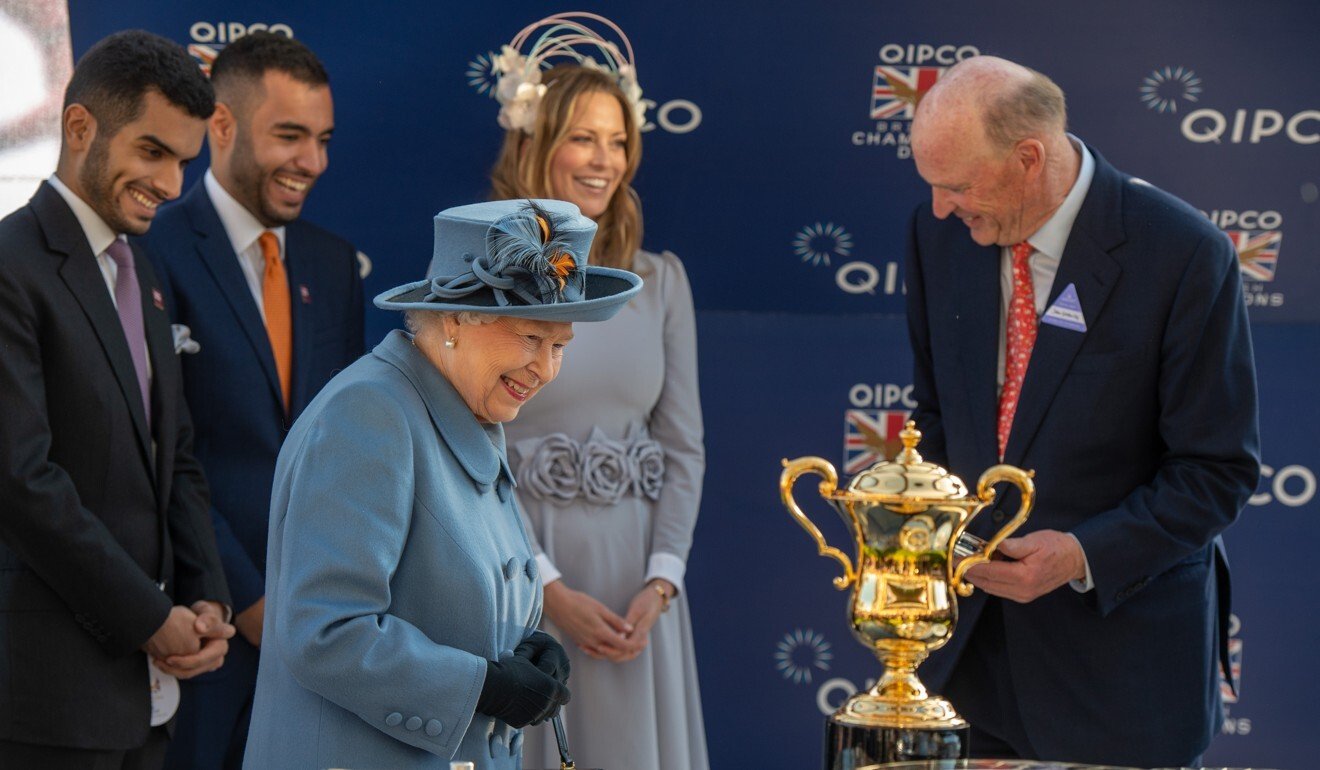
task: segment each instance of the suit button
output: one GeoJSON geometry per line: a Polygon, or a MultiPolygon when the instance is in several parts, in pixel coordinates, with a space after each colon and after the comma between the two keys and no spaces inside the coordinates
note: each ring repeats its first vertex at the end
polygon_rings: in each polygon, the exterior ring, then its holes
{"type": "Polygon", "coordinates": [[[392,727],[397,726],[404,720],[400,712],[392,712],[385,719],[386,725],[392,727]]]}
{"type": "Polygon", "coordinates": [[[518,570],[518,564],[516,559],[511,556],[504,566],[503,570],[503,574],[506,581],[512,580],[513,576],[518,570]]]}
{"type": "Polygon", "coordinates": [[[439,720],[431,719],[425,724],[425,733],[431,737],[436,737],[442,732],[443,726],[439,720]]]}
{"type": "Polygon", "coordinates": [[[417,716],[413,716],[408,719],[404,725],[405,729],[412,731],[418,730],[422,724],[421,718],[417,716]]]}

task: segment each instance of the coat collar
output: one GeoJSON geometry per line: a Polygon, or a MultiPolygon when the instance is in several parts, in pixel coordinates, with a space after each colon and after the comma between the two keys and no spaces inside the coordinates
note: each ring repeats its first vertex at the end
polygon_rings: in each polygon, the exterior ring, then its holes
{"type": "MultiPolygon", "coordinates": [[[[1074,287],[1088,326],[1093,326],[1103,311],[1108,298],[1122,271],[1110,252],[1127,240],[1121,211],[1125,176],[1106,162],[1093,148],[1089,148],[1095,160],[1095,171],[1091,186],[1072,226],[1047,305],[1051,306],[1068,286],[1074,287]]],[[[1026,453],[1056,393],[1085,339],[1087,334],[1041,323],[1027,371],[1004,458],[1005,463],[1020,462],[1026,453]]]]}
{"type": "MultiPolygon", "coordinates": [[[[43,182],[31,200],[30,205],[45,235],[48,249],[65,257],[58,272],[86,316],[109,362],[131,415],[143,460],[151,467],[151,441],[136,372],[118,314],[102,273],[79,221],[70,206],[49,182],[43,182]]],[[[156,287],[148,277],[150,268],[143,256],[135,250],[138,277],[144,302],[156,287]]],[[[153,348],[160,340],[153,340],[148,323],[148,349],[154,363],[159,361],[153,348]]],[[[150,315],[144,303],[144,324],[150,315]]]]}
{"type": "Polygon", "coordinates": [[[415,388],[425,404],[433,422],[445,442],[469,476],[485,491],[493,485],[502,471],[512,485],[514,478],[507,461],[503,427],[499,424],[485,425],[479,423],[453,386],[415,346],[410,335],[400,330],[394,330],[373,349],[373,355],[398,368],[415,388]]]}

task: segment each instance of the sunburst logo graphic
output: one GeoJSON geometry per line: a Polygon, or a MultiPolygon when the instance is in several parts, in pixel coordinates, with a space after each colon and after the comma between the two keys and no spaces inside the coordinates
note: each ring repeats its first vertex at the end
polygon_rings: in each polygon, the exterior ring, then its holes
{"type": "Polygon", "coordinates": [[[822,635],[810,629],[797,628],[793,632],[786,634],[778,644],[775,655],[776,667],[785,679],[801,684],[812,682],[813,670],[828,671],[832,657],[831,646],[822,635]]]}
{"type": "Polygon", "coordinates": [[[1160,113],[1176,113],[1179,100],[1198,102],[1198,96],[1202,91],[1200,78],[1190,69],[1180,66],[1175,68],[1167,66],[1161,69],[1157,69],[1144,79],[1140,89],[1141,99],[1147,107],[1160,113]]]}
{"type": "Polygon", "coordinates": [[[793,242],[794,252],[804,262],[809,262],[814,266],[831,264],[831,257],[850,257],[853,246],[852,236],[842,227],[831,222],[825,224],[817,223],[804,227],[796,236],[793,242]]]}
{"type": "Polygon", "coordinates": [[[468,79],[468,85],[479,93],[494,96],[494,90],[496,86],[496,77],[493,70],[494,52],[487,52],[476,56],[473,60],[469,61],[465,75],[468,79]]]}

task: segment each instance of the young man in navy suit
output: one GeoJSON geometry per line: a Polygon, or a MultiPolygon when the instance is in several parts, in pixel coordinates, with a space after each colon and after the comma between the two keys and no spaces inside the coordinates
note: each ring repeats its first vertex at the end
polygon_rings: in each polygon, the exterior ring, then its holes
{"type": "Polygon", "coordinates": [[[226,622],[230,603],[207,511],[207,488],[192,451],[193,435],[161,289],[149,262],[125,240],[150,228],[158,205],[179,195],[185,165],[198,154],[214,103],[211,88],[180,46],[144,31],[115,33],[95,45],[79,61],[66,91],[58,169],[26,205],[0,223],[0,501],[0,768],[160,768],[179,695],[176,681],[214,670],[222,665],[234,628],[226,622]]]}
{"type": "Polygon", "coordinates": [[[174,323],[185,327],[199,350],[182,355],[185,390],[196,421],[198,456],[212,484],[212,511],[221,555],[233,597],[238,631],[224,672],[188,683],[183,692],[183,707],[166,766],[196,769],[241,767],[253,696],[263,624],[268,508],[276,457],[289,427],[327,381],[363,353],[363,303],[356,248],[340,238],[298,218],[305,200],[328,163],[327,147],[334,127],[331,91],[324,66],[305,45],[281,35],[259,31],[223,48],[211,70],[218,104],[209,124],[210,169],[177,205],[163,211],[146,244],[162,277],[174,323]]]}
{"type": "MultiPolygon", "coordinates": [[[[916,168],[933,192],[911,221],[906,283],[921,453],[967,478],[1000,461],[1036,471],[1037,500],[1029,522],[998,549],[1007,559],[973,567],[967,575],[979,590],[962,603],[956,636],[922,668],[927,683],[946,694],[972,725],[972,756],[1019,757],[1134,766],[1196,765],[1221,722],[1218,675],[1229,620],[1228,573],[1219,534],[1236,518],[1257,483],[1259,473],[1255,378],[1249,327],[1234,250],[1228,240],[1190,205],[1112,168],[1096,151],[1067,132],[1063,93],[1042,74],[994,57],[974,57],[951,68],[920,103],[910,134],[916,168]]],[[[988,538],[1018,507],[1014,492],[973,523],[975,534],[988,538]]]]}

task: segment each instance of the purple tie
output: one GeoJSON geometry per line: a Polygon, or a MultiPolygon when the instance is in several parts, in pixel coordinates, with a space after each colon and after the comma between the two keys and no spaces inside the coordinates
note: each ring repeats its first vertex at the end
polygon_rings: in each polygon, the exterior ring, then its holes
{"type": "Polygon", "coordinates": [[[151,423],[150,390],[147,365],[147,351],[140,288],[136,274],[133,252],[125,241],[116,238],[105,252],[117,264],[117,274],[114,290],[118,313],[135,368],[143,402],[148,428],[151,423]]]}

